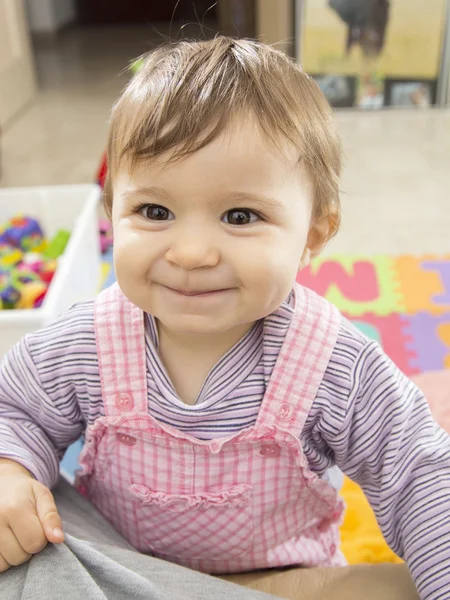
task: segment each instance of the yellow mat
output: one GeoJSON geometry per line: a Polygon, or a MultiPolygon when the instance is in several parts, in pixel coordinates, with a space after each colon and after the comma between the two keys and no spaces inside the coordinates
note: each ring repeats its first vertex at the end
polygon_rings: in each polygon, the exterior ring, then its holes
{"type": "Polygon", "coordinates": [[[342,494],[347,507],[343,524],[341,528],[341,548],[349,564],[390,562],[398,564],[404,562],[394,554],[385,541],[378,525],[374,514],[363,492],[359,486],[347,478],[345,478],[342,494]]]}

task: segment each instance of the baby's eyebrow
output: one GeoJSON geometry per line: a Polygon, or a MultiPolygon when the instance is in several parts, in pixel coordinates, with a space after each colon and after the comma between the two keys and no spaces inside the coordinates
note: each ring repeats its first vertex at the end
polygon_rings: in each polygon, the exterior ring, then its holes
{"type": "Polygon", "coordinates": [[[256,206],[268,210],[279,210],[283,208],[283,203],[273,198],[263,195],[255,194],[248,192],[232,192],[220,198],[220,204],[224,203],[233,204],[238,207],[243,205],[250,204],[252,208],[256,206]]]}
{"type": "MultiPolygon", "coordinates": [[[[258,208],[262,210],[273,211],[281,210],[283,206],[282,202],[270,197],[263,195],[240,191],[233,191],[223,195],[211,197],[207,203],[209,206],[222,208],[225,206],[233,208],[245,207],[252,208],[258,208]]],[[[165,202],[169,200],[176,204],[176,199],[170,194],[168,190],[158,186],[145,186],[138,188],[129,188],[123,192],[123,198],[127,201],[134,201],[138,199],[165,202]]]]}
{"type": "Polygon", "coordinates": [[[130,188],[124,191],[122,195],[125,200],[134,200],[139,198],[144,199],[150,199],[162,201],[167,201],[171,197],[167,190],[163,188],[156,186],[143,186],[139,188],[130,188]]]}

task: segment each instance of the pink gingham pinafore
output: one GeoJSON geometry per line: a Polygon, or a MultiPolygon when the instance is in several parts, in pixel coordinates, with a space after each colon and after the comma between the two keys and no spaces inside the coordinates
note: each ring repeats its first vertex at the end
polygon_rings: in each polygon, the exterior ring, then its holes
{"type": "Polygon", "coordinates": [[[82,468],[77,478],[77,486],[128,541],[140,551],[208,573],[228,573],[291,565],[318,566],[339,566],[346,563],[339,549],[338,528],[344,506],[335,489],[309,470],[300,441],[301,432],[334,347],[341,319],[336,309],[311,291],[295,285],[295,312],[263,400],[255,425],[230,437],[203,441],[157,421],[149,412],[146,384],[146,356],[143,312],[128,301],[116,284],[100,294],[96,303],[95,327],[105,415],[88,428],[80,462],[82,468]]]}

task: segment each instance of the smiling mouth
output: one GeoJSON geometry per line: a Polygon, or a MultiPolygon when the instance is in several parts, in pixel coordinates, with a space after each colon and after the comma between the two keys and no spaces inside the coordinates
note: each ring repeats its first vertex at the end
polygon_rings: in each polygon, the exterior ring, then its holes
{"type": "Polygon", "coordinates": [[[173,292],[181,296],[190,297],[205,297],[219,294],[224,292],[229,291],[228,288],[215,289],[211,290],[198,290],[194,291],[190,290],[184,290],[172,288],[168,286],[162,286],[167,288],[168,290],[173,292]]]}

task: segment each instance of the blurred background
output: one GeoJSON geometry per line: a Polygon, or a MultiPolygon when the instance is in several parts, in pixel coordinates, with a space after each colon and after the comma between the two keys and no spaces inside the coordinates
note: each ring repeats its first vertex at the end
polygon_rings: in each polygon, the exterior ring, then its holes
{"type": "Polygon", "coordinates": [[[237,36],[255,37],[277,45],[300,62],[316,80],[335,108],[345,150],[345,168],[342,184],[343,218],[342,232],[326,252],[358,254],[424,252],[448,252],[450,235],[450,110],[448,7],[444,0],[175,0],[0,0],[0,186],[15,186],[83,183],[95,180],[104,151],[110,107],[130,77],[129,65],[135,57],[164,41],[181,37],[208,38],[219,32],[237,36]]]}

